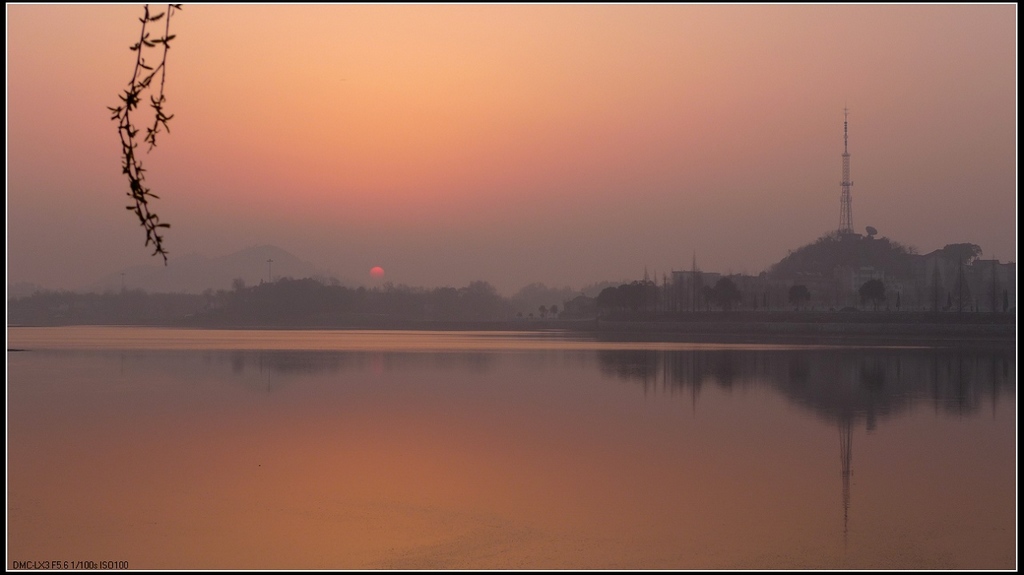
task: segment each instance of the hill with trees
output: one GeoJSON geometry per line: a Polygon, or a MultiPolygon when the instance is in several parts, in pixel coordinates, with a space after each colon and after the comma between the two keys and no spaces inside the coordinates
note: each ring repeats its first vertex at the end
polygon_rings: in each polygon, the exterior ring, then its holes
{"type": "Polygon", "coordinates": [[[883,271],[889,276],[906,277],[912,273],[911,256],[916,255],[916,250],[884,237],[864,236],[857,234],[842,234],[831,232],[812,243],[792,251],[781,260],[769,268],[768,273],[773,278],[792,278],[801,275],[819,275],[825,277],[831,277],[837,267],[855,269],[870,267],[883,271]]]}

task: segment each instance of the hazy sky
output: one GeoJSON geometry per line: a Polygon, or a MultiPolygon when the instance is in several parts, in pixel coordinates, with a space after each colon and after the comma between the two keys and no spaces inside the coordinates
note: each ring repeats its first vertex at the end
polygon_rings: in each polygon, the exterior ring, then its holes
{"type": "MultiPolygon", "coordinates": [[[[254,245],[275,244],[348,280],[369,283],[371,267],[382,266],[390,282],[432,287],[486,279],[508,295],[530,282],[573,287],[689,268],[694,253],[705,271],[755,273],[839,225],[843,111],[848,106],[854,229],[875,226],[879,233],[926,253],[952,242],[977,242],[987,256],[1016,262],[1017,9],[1015,5],[705,5],[622,5],[187,5],[173,17],[166,92],[171,130],[143,160],[161,218],[172,225],[165,238],[172,259],[191,253],[217,257],[254,245]]],[[[117,129],[108,112],[131,77],[142,5],[7,5],[7,279],[72,289],[135,264],[160,264],[143,245],[144,232],[128,210],[117,129]]]]}

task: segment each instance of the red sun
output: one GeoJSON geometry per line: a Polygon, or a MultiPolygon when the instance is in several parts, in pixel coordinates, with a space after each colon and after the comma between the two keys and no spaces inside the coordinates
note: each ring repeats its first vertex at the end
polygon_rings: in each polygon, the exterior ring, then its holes
{"type": "Polygon", "coordinates": [[[379,279],[383,277],[385,273],[384,269],[380,266],[376,266],[370,269],[370,274],[374,279],[379,279]]]}

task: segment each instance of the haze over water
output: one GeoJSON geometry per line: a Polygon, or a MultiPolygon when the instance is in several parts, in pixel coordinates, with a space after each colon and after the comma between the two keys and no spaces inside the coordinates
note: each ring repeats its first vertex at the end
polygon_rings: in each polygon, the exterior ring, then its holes
{"type": "Polygon", "coordinates": [[[637,568],[1013,569],[1016,563],[1016,367],[1013,349],[852,348],[601,342],[551,333],[274,332],[93,328],[8,329],[9,345],[33,350],[8,353],[8,550],[10,559],[128,560],[131,568],[637,568]]]}
{"type": "MultiPolygon", "coordinates": [[[[1016,5],[988,5],[306,5],[189,5],[174,15],[165,91],[170,130],[143,159],[159,216],[173,226],[166,235],[172,273],[177,259],[196,252],[213,258],[269,243],[325,268],[349,284],[368,283],[377,265],[394,284],[434,287],[489,281],[507,296],[533,281],[579,289],[595,281],[619,281],[691,267],[693,255],[705,271],[754,274],[839,225],[843,110],[849,108],[853,227],[862,234],[867,226],[924,254],[957,241],[979,244],[987,257],[1016,261],[1016,5]]],[[[77,289],[136,265],[155,265],[136,221],[124,209],[128,184],[121,172],[120,143],[108,110],[131,76],[141,12],[139,5],[7,5],[8,131],[7,135],[8,281],[77,289]]],[[[266,277],[262,261],[247,279],[266,277]]]]}
{"type": "MultiPolygon", "coordinates": [[[[185,264],[262,246],[234,285],[210,285],[197,310],[135,315],[133,306],[172,306],[175,294],[151,298],[140,290],[143,267],[159,266],[130,212],[117,127],[110,117],[136,61],[141,5],[7,5],[7,292],[120,285],[82,305],[64,294],[29,301],[28,325],[168,317],[184,322],[281,278],[285,255],[351,287],[367,283],[385,294],[464,285],[508,296],[537,281],[565,294],[602,281],[663,280],[672,269],[753,275],[838,226],[844,110],[848,110],[853,227],[929,253],[950,243],[977,243],[987,258],[1016,261],[1017,63],[1016,5],[184,5],[171,22],[164,111],[174,116],[152,153],[139,150],[171,257],[163,271],[185,285],[185,264]]],[[[1016,567],[1016,355],[1010,343],[971,347],[848,347],[610,341],[562,332],[269,331],[86,327],[7,328],[8,569],[43,561],[120,562],[132,569],[502,568],[685,569],[1012,569],[1016,567]]],[[[254,300],[206,325],[266,325],[254,300]]],[[[322,326],[381,310],[313,310],[322,326]]]]}

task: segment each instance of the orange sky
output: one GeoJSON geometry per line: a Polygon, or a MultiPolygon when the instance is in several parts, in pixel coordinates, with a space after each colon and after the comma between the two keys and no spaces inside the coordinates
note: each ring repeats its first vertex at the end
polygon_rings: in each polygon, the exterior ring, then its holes
{"type": "MultiPolygon", "coordinates": [[[[975,6],[415,5],[188,5],[174,16],[166,92],[172,130],[144,160],[160,217],[173,225],[165,236],[172,259],[195,252],[214,257],[255,245],[274,244],[334,272],[345,282],[369,282],[368,269],[380,264],[393,282],[434,287],[488,280],[508,295],[532,281],[581,288],[594,281],[636,279],[644,273],[689,268],[694,252],[705,271],[758,273],[794,249],[838,227],[843,108],[849,106],[854,228],[875,227],[885,236],[927,252],[952,242],[978,242],[987,256],[1016,262],[1016,5],[975,6]]],[[[7,130],[8,280],[74,289],[132,265],[158,263],[143,246],[144,233],[128,213],[115,124],[106,112],[130,77],[141,6],[7,5],[7,130]]]]}

